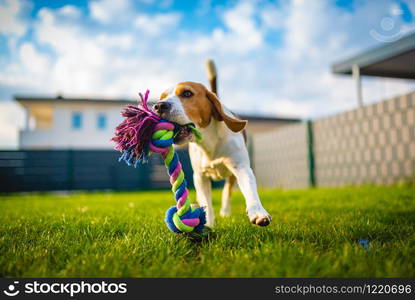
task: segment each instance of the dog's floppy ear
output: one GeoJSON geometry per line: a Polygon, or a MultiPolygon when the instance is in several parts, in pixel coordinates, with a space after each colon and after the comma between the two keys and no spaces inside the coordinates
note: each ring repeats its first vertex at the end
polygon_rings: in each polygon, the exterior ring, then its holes
{"type": "Polygon", "coordinates": [[[222,106],[219,100],[215,94],[208,90],[206,91],[208,100],[211,102],[213,110],[213,116],[219,121],[224,121],[228,128],[234,132],[239,132],[243,130],[246,126],[248,122],[248,121],[244,120],[240,120],[236,118],[228,116],[224,111],[222,106]]]}

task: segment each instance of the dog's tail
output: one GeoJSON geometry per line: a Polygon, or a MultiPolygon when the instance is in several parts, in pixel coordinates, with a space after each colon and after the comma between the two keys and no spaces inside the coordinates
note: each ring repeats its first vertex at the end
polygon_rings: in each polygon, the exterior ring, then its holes
{"type": "Polygon", "coordinates": [[[218,96],[217,91],[217,72],[215,64],[213,60],[211,59],[207,59],[205,64],[206,64],[207,71],[208,75],[208,79],[210,84],[210,88],[212,92],[216,94],[216,96],[218,96]]]}
{"type": "MultiPolygon", "coordinates": [[[[211,59],[207,59],[205,63],[208,75],[208,78],[210,86],[210,90],[219,98],[217,90],[217,70],[214,61],[211,59]]],[[[245,128],[242,132],[245,142],[246,144],[247,140],[247,135],[246,130],[245,128]]]]}

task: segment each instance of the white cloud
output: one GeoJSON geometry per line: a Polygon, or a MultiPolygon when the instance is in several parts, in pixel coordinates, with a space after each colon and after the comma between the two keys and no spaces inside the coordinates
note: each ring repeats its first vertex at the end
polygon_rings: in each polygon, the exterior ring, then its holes
{"type": "Polygon", "coordinates": [[[279,115],[292,117],[296,118],[310,115],[313,111],[313,104],[305,102],[296,102],[289,99],[280,99],[272,102],[265,103],[263,111],[264,112],[266,111],[270,115],[279,115]]]}
{"type": "Polygon", "coordinates": [[[226,30],[218,27],[214,29],[210,35],[203,35],[197,34],[191,36],[192,42],[185,41],[178,44],[177,52],[182,55],[193,54],[206,54],[212,52],[220,54],[237,55],[241,55],[246,54],[254,50],[259,49],[263,46],[263,36],[264,32],[259,28],[254,20],[256,9],[254,2],[241,1],[234,7],[224,12],[221,17],[224,23],[226,30]]]}
{"type": "Polygon", "coordinates": [[[111,35],[107,34],[99,34],[96,39],[96,41],[99,45],[103,47],[114,48],[118,49],[127,50],[131,48],[133,44],[133,36],[130,34],[115,34],[111,35]]]}
{"type": "MultiPolygon", "coordinates": [[[[104,32],[97,34],[89,30],[81,24],[76,22],[62,22],[59,11],[43,9],[38,14],[39,16],[35,32],[37,40],[43,44],[48,46],[56,53],[56,57],[46,73],[49,79],[41,81],[45,84],[42,89],[51,93],[59,92],[67,95],[117,97],[136,97],[138,92],[150,87],[153,95],[158,95],[168,85],[173,84],[178,75],[178,69],[166,70],[165,61],[169,59],[152,53],[163,47],[163,43],[158,43],[156,50],[151,37],[137,36],[133,32],[123,33],[116,33],[104,32]]],[[[169,13],[165,19],[160,15],[144,17],[151,19],[155,19],[160,26],[171,26],[173,22],[176,22],[178,17],[174,15],[174,21],[169,13]]]]}
{"type": "Polygon", "coordinates": [[[176,13],[163,13],[165,14],[146,15],[142,14],[137,16],[134,21],[134,26],[141,31],[147,34],[152,35],[158,35],[164,31],[170,31],[176,27],[181,18],[180,14],[176,13]]]}
{"type": "Polygon", "coordinates": [[[16,51],[16,60],[5,66],[4,70],[0,74],[0,83],[5,86],[12,87],[16,89],[23,87],[26,89],[32,89],[36,90],[48,87],[49,74],[44,71],[50,70],[51,63],[48,57],[38,51],[32,43],[24,42],[16,51]]]}
{"type": "Polygon", "coordinates": [[[23,65],[31,72],[37,73],[41,73],[49,69],[50,66],[48,58],[37,51],[32,44],[28,43],[24,43],[20,48],[19,51],[20,59],[23,65]]]}
{"type": "Polygon", "coordinates": [[[126,18],[130,16],[132,12],[131,5],[131,1],[127,0],[99,0],[95,1],[90,1],[89,6],[91,13],[92,17],[100,22],[104,23],[108,23],[121,21],[126,18]]]}
{"type": "Polygon", "coordinates": [[[248,33],[256,32],[256,25],[254,21],[253,16],[255,12],[255,8],[253,2],[241,2],[233,8],[229,10],[224,13],[223,18],[225,25],[232,31],[240,35],[244,35],[248,33]]]}
{"type": "Polygon", "coordinates": [[[21,12],[24,5],[22,1],[12,0],[7,0],[0,3],[0,18],[1,22],[0,27],[0,33],[8,35],[13,35],[20,36],[24,34],[26,30],[26,25],[22,19],[18,16],[21,12]]]}
{"type": "Polygon", "coordinates": [[[66,5],[59,9],[59,13],[63,16],[65,16],[71,18],[79,18],[81,14],[80,10],[76,7],[72,5],[66,5]]]}
{"type": "MultiPolygon", "coordinates": [[[[48,9],[42,9],[39,13],[39,22],[36,28],[36,35],[38,40],[42,43],[50,46],[57,55],[57,58],[53,66],[48,73],[50,78],[49,83],[51,88],[63,92],[67,92],[75,94],[85,93],[89,93],[93,90],[99,90],[103,84],[102,77],[105,76],[104,67],[108,65],[111,60],[102,44],[106,37],[100,36],[94,38],[90,37],[86,34],[84,29],[75,24],[62,24],[54,12],[48,9]]],[[[115,41],[110,40],[111,46],[115,41]]],[[[114,38],[124,40],[124,37],[118,38],[114,38]]],[[[128,43],[128,39],[123,43],[128,43]]]]}

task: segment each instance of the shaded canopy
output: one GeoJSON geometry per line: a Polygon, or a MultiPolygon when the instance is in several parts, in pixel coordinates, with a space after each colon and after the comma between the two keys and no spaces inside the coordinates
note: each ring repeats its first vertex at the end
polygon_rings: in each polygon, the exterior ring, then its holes
{"type": "Polygon", "coordinates": [[[386,43],[379,47],[374,48],[348,59],[336,63],[331,67],[334,74],[352,74],[352,69],[353,65],[357,65],[359,67],[361,75],[365,75],[406,79],[415,79],[415,33],[391,43],[386,43]]]}

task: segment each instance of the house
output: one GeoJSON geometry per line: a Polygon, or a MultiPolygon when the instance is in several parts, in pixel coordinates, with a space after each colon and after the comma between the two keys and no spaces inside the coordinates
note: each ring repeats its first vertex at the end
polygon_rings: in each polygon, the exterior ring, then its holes
{"type": "MultiPolygon", "coordinates": [[[[114,147],[110,140],[114,133],[114,128],[121,122],[122,118],[120,112],[125,105],[138,103],[136,101],[117,99],[66,98],[59,96],[54,98],[48,97],[34,97],[16,96],[15,99],[24,109],[26,113],[26,120],[24,129],[19,131],[19,149],[110,149],[114,147]]],[[[299,122],[299,119],[267,117],[259,116],[241,115],[240,117],[249,121],[248,130],[248,135],[250,135],[295,122],[299,122]]]]}
{"type": "Polygon", "coordinates": [[[25,124],[24,129],[19,131],[19,149],[108,149],[113,146],[109,140],[113,135],[115,126],[122,120],[120,113],[124,105],[136,103],[134,101],[124,100],[116,100],[73,98],[64,98],[60,96],[54,98],[46,97],[26,97],[16,96],[15,100],[22,105],[26,113],[25,124]]]}

